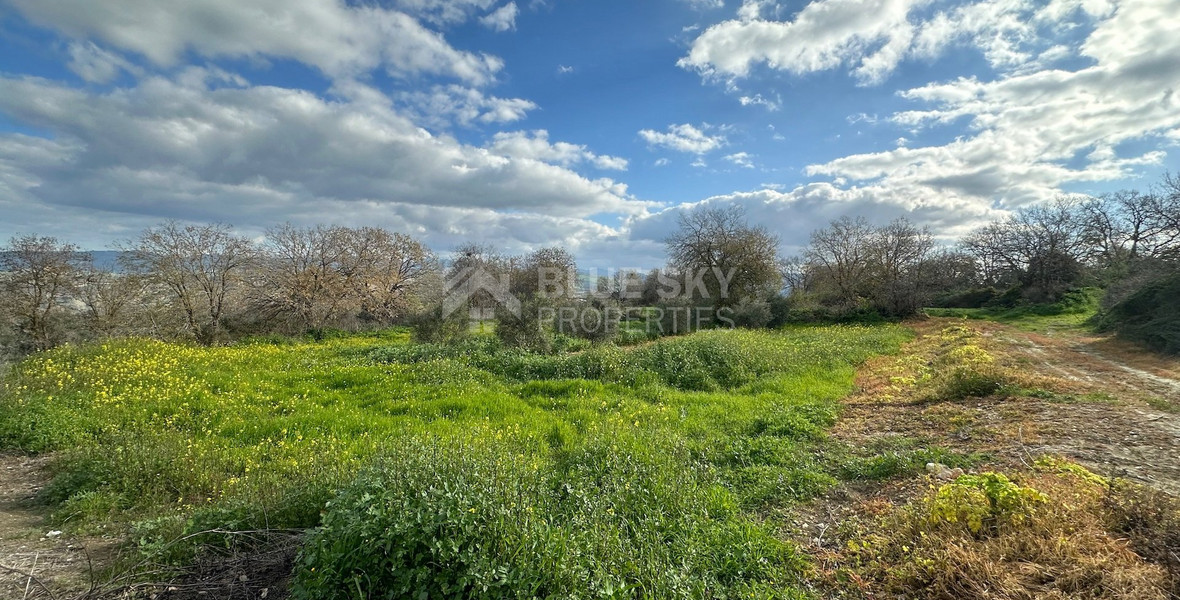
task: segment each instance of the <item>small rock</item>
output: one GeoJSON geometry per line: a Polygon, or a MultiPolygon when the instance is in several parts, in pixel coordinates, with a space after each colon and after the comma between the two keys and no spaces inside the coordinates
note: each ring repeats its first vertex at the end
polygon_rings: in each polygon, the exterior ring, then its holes
{"type": "Polygon", "coordinates": [[[963,475],[964,473],[963,469],[959,468],[952,469],[945,465],[940,463],[932,463],[926,464],[926,471],[935,478],[940,480],[949,481],[963,475]]]}

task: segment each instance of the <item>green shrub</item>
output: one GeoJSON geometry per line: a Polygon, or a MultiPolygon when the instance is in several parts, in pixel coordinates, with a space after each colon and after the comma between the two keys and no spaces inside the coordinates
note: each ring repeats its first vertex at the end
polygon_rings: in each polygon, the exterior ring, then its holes
{"type": "Polygon", "coordinates": [[[929,517],[931,525],[952,524],[965,526],[973,535],[983,533],[985,529],[991,530],[1008,523],[1018,523],[1029,516],[1037,505],[1047,502],[1047,496],[1032,488],[1019,486],[1002,474],[989,472],[976,475],[963,475],[951,482],[940,487],[929,505],[929,517]]]}
{"type": "Polygon", "coordinates": [[[411,323],[413,334],[413,338],[416,342],[433,344],[449,342],[461,339],[469,335],[470,323],[466,311],[460,310],[446,315],[441,304],[412,318],[411,323]]]}
{"type": "Polygon", "coordinates": [[[542,319],[541,307],[538,302],[529,301],[522,304],[520,315],[513,315],[505,311],[498,311],[495,331],[495,335],[506,348],[518,349],[532,352],[549,353],[553,351],[553,333],[551,329],[551,324],[542,319]]]}

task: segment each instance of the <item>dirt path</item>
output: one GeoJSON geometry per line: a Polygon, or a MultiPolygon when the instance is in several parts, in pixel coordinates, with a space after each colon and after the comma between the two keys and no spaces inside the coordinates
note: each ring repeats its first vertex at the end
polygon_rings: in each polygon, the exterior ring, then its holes
{"type": "Polygon", "coordinates": [[[1180,365],[1180,361],[1159,356],[1113,340],[1066,333],[1042,335],[1007,328],[995,330],[992,334],[1040,374],[1064,378],[1081,398],[1076,402],[1029,408],[1028,414],[1039,435],[1028,444],[1032,451],[1064,454],[1102,473],[1127,477],[1180,496],[1180,365]]]}
{"type": "MultiPolygon", "coordinates": [[[[1026,465],[1036,456],[1047,453],[1067,456],[1102,474],[1125,477],[1180,496],[1180,359],[1162,357],[1121,342],[1064,331],[1041,335],[996,323],[972,321],[968,325],[981,331],[986,343],[1010,370],[1034,381],[1047,389],[1022,395],[930,403],[915,402],[903,393],[895,401],[881,400],[900,358],[886,358],[868,365],[861,377],[861,393],[853,397],[834,434],[854,442],[867,442],[892,435],[919,438],[962,452],[987,452],[999,468],[1026,465]]],[[[933,319],[913,325],[920,335],[908,350],[911,361],[929,347],[943,328],[963,322],[951,319],[933,319]]]]}
{"type": "Polygon", "coordinates": [[[48,479],[45,468],[47,460],[43,457],[33,458],[0,454],[0,598],[18,600],[55,597],[68,598],[77,596],[88,588],[89,556],[81,543],[56,531],[52,531],[46,523],[46,512],[35,503],[35,496],[48,479]],[[52,596],[45,590],[46,586],[52,591],[52,596]]]}

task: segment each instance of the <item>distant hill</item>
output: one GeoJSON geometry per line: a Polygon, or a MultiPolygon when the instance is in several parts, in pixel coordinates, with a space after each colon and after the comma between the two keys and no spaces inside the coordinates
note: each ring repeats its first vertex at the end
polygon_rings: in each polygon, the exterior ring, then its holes
{"type": "Polygon", "coordinates": [[[124,252],[111,250],[97,250],[95,251],[88,251],[93,258],[95,266],[104,269],[119,270],[118,259],[124,252]]]}

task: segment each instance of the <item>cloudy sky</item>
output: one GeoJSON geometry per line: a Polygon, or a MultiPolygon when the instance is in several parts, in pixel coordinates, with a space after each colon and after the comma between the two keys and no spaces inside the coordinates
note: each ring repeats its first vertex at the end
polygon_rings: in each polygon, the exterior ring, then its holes
{"type": "Polygon", "coordinates": [[[1066,193],[1099,193],[1125,187],[1145,188],[1166,170],[1180,170],[1180,0],[515,0],[0,0],[0,236],[28,233],[55,235],[96,250],[164,219],[226,222],[253,236],[278,223],[380,225],[411,233],[443,253],[464,241],[490,242],[512,253],[554,243],[568,246],[586,266],[651,266],[662,262],[662,241],[682,210],[703,203],[744,205],[751,219],[779,233],[788,248],[840,215],[862,215],[881,222],[903,214],[950,237],[1005,211],[1066,193]]]}

